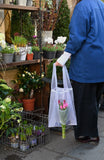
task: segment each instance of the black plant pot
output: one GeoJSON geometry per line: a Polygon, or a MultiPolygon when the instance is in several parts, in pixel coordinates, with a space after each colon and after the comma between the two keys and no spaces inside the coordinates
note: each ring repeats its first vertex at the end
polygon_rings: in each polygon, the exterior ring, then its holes
{"type": "Polygon", "coordinates": [[[54,59],[56,55],[56,51],[43,51],[43,58],[48,59],[54,59]]]}
{"type": "Polygon", "coordinates": [[[63,53],[65,51],[57,51],[56,53],[56,57],[54,58],[59,58],[63,53]]]}
{"type": "Polygon", "coordinates": [[[34,56],[33,54],[33,59],[40,59],[40,52],[38,51],[33,51],[34,56]]]}

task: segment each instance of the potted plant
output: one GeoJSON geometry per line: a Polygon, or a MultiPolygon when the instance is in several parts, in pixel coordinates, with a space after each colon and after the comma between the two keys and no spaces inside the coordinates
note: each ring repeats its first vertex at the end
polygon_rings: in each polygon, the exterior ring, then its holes
{"type": "Polygon", "coordinates": [[[36,59],[40,59],[40,51],[39,46],[33,46],[32,49],[33,55],[34,53],[33,58],[36,59]]]}
{"type": "Polygon", "coordinates": [[[55,43],[57,48],[56,57],[54,58],[59,58],[63,53],[65,48],[65,44],[64,44],[66,40],[67,37],[59,36],[61,37],[57,37],[57,40],[56,38],[55,43]]]}
{"type": "Polygon", "coordinates": [[[26,53],[27,55],[26,47],[27,41],[25,37],[21,36],[14,36],[14,39],[11,38],[12,42],[13,43],[15,48],[16,48],[16,51],[15,56],[18,55],[20,55],[21,59],[19,60],[23,61],[21,60],[26,60],[26,53]]]}
{"type": "Polygon", "coordinates": [[[12,63],[13,62],[14,52],[15,52],[14,48],[10,47],[11,46],[7,46],[1,50],[2,55],[3,59],[5,62],[6,63],[12,63]]]}
{"type": "MultiPolygon", "coordinates": [[[[19,146],[19,127],[18,126],[14,126],[13,121],[11,121],[10,124],[9,128],[6,130],[6,136],[9,138],[10,142],[12,148],[18,148],[19,146]]],[[[15,123],[15,125],[16,125],[16,124],[15,123]]]]}
{"type": "Polygon", "coordinates": [[[16,81],[13,82],[16,83],[18,85],[19,91],[18,89],[19,93],[23,94],[22,95],[21,98],[23,103],[24,109],[25,110],[29,111],[33,111],[34,109],[35,99],[34,95],[35,91],[41,87],[43,83],[42,81],[42,77],[37,74],[36,75],[36,71],[32,72],[31,72],[26,69],[27,70],[22,70],[17,73],[17,77],[16,81]]]}
{"type": "Polygon", "coordinates": [[[4,99],[0,98],[0,116],[1,114],[0,119],[0,132],[1,130],[0,135],[0,137],[4,134],[9,127],[9,124],[12,123],[10,122],[15,120],[15,122],[20,123],[21,119],[21,113],[20,113],[23,109],[21,106],[21,104],[16,102],[12,102],[10,98],[6,98],[4,99]]]}
{"type": "Polygon", "coordinates": [[[55,45],[51,44],[47,44],[42,47],[43,53],[43,58],[50,59],[56,58],[55,57],[56,51],[57,49],[55,45]]]}
{"type": "Polygon", "coordinates": [[[37,140],[36,136],[32,134],[33,130],[33,128],[32,124],[27,124],[26,129],[26,135],[27,135],[29,139],[29,143],[32,148],[34,146],[37,145],[37,140]]]}
{"type": "Polygon", "coordinates": [[[20,149],[21,151],[25,151],[29,149],[29,143],[28,143],[26,135],[24,126],[21,126],[20,129],[20,149]]]}
{"type": "Polygon", "coordinates": [[[32,48],[31,46],[29,51],[28,49],[27,55],[25,56],[27,56],[27,60],[33,60],[33,55],[32,48]]]}

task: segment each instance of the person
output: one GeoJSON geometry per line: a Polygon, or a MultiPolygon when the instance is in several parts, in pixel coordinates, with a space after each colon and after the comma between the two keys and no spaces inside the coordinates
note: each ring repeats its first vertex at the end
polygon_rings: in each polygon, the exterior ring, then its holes
{"type": "Polygon", "coordinates": [[[76,111],[77,121],[77,126],[74,127],[74,131],[75,139],[81,142],[94,142],[98,143],[99,141],[98,124],[98,109],[99,111],[98,105],[101,94],[103,90],[104,84],[104,3],[100,0],[80,0],[76,5],[73,12],[69,27],[70,33],[69,37],[70,37],[68,42],[67,43],[64,53],[59,57],[55,63],[56,66],[63,66],[70,57],[71,57],[71,61],[69,71],[69,76],[71,80],[74,94],[75,107],[76,111]]]}

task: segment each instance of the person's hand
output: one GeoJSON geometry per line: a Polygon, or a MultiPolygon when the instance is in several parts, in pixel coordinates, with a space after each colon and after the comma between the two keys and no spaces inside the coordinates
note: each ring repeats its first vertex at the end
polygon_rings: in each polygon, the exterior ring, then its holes
{"type": "Polygon", "coordinates": [[[55,66],[61,66],[62,68],[62,65],[56,61],[55,64],[55,66]]]}

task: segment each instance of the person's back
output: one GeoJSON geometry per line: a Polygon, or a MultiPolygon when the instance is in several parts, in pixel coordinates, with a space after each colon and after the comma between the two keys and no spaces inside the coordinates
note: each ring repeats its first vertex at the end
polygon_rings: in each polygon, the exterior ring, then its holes
{"type": "Polygon", "coordinates": [[[72,54],[71,59],[70,74],[70,78],[79,82],[85,82],[90,83],[99,82],[103,82],[104,80],[104,3],[99,0],[81,0],[76,6],[71,20],[70,27],[70,38],[67,44],[65,51],[70,53],[72,54]]]}

